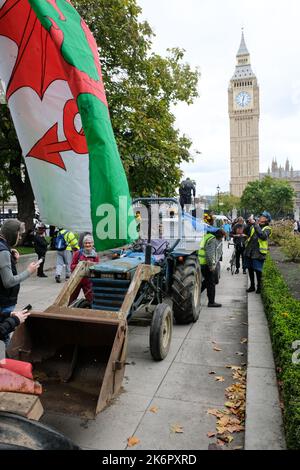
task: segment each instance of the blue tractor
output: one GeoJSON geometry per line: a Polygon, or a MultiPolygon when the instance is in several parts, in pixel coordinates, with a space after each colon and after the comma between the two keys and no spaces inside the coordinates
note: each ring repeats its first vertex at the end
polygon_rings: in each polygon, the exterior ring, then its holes
{"type": "Polygon", "coordinates": [[[201,272],[198,260],[198,243],[188,249],[181,234],[182,226],[181,209],[176,199],[154,198],[144,198],[133,202],[144,206],[148,214],[148,237],[136,241],[132,246],[113,251],[107,260],[91,266],[88,262],[80,262],[51,306],[43,311],[33,311],[23,327],[16,331],[10,344],[9,353],[11,358],[33,363],[34,376],[44,387],[41,399],[44,409],[48,411],[70,414],[89,419],[93,417],[107,406],[117,396],[121,389],[126,363],[128,335],[128,323],[142,320],[150,325],[150,351],[154,360],[161,361],[167,356],[172,338],[173,316],[177,324],[188,324],[197,321],[200,313],[201,281],[201,272]],[[178,218],[176,222],[179,236],[168,239],[152,238],[152,224],[161,225],[159,220],[152,220],[151,207],[167,203],[178,205],[178,218]],[[92,281],[93,299],[92,305],[84,299],[80,299],[70,304],[70,297],[83,277],[87,277],[92,281]]]}
{"type": "Polygon", "coordinates": [[[162,198],[141,198],[135,200],[132,204],[142,204],[147,208],[148,234],[148,239],[140,239],[131,246],[124,250],[113,250],[113,259],[94,266],[90,269],[90,275],[93,287],[93,303],[90,307],[95,310],[122,312],[126,317],[128,322],[136,322],[140,312],[143,312],[143,318],[145,322],[145,311],[148,311],[148,319],[151,325],[150,332],[150,349],[152,357],[158,361],[164,359],[168,353],[172,334],[173,316],[177,324],[188,324],[197,321],[200,313],[201,303],[201,271],[198,259],[197,249],[189,250],[180,246],[182,241],[181,230],[182,221],[181,216],[181,209],[176,199],[162,198]],[[151,239],[152,221],[151,210],[152,206],[167,203],[177,204],[178,208],[178,238],[172,240],[158,239],[151,239]],[[125,298],[132,292],[131,298],[125,298]]]}

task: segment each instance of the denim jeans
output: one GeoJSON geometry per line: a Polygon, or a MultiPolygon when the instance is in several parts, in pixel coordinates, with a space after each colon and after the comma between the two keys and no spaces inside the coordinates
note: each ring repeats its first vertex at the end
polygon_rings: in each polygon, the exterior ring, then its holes
{"type": "MultiPolygon", "coordinates": [[[[15,305],[11,305],[13,306],[5,307],[0,307],[0,322],[2,322],[8,318],[9,318],[12,311],[14,311],[15,307],[15,305]]],[[[10,335],[7,335],[4,339],[3,337],[3,341],[5,344],[6,348],[7,348],[10,341],[10,335]]]]}

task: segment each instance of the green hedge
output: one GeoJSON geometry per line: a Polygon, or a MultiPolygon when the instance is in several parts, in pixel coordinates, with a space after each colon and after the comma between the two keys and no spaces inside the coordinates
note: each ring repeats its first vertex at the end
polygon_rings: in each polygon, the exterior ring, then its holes
{"type": "MultiPolygon", "coordinates": [[[[300,449],[300,364],[293,364],[292,357],[295,351],[292,348],[292,344],[296,341],[300,341],[300,302],[293,297],[278,269],[272,259],[268,258],[265,264],[264,270],[262,296],[270,327],[274,355],[277,367],[281,369],[279,375],[279,379],[282,383],[282,396],[284,404],[284,419],[288,449],[300,449]]],[[[298,361],[300,357],[300,354],[298,354],[298,361]]]]}

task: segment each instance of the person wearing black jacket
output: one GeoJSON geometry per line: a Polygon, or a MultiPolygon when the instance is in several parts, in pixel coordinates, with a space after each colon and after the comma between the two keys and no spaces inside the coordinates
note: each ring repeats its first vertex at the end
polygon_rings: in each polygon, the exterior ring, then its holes
{"type": "Polygon", "coordinates": [[[195,183],[189,178],[185,179],[187,180],[182,181],[179,189],[180,203],[182,210],[183,213],[185,204],[187,207],[187,212],[189,212],[189,208],[192,203],[192,193],[195,199],[196,191],[195,183]]]}
{"type": "Polygon", "coordinates": [[[6,341],[10,334],[14,331],[16,327],[25,322],[25,321],[30,314],[30,312],[25,310],[24,311],[18,312],[11,312],[10,316],[0,323],[0,360],[5,358],[5,345],[6,341]]]}
{"type": "Polygon", "coordinates": [[[245,242],[247,237],[244,233],[245,228],[246,230],[246,225],[243,218],[239,217],[235,222],[232,228],[230,235],[233,239],[235,247],[236,253],[236,269],[235,274],[239,274],[240,264],[240,257],[242,260],[243,274],[246,274],[246,268],[244,252],[245,250],[245,242]]]}
{"type": "MultiPolygon", "coordinates": [[[[11,314],[14,310],[17,300],[20,287],[20,283],[26,279],[37,270],[38,265],[35,263],[30,263],[25,271],[19,274],[18,275],[16,265],[20,254],[15,250],[12,247],[18,243],[22,227],[22,223],[15,219],[8,219],[2,226],[0,230],[0,324],[4,325],[4,334],[5,332],[5,328],[13,328],[17,326],[15,321],[9,321],[5,323],[7,320],[11,320],[11,314]]],[[[4,335],[4,341],[7,346],[9,342],[9,334],[4,335]]]]}
{"type": "Polygon", "coordinates": [[[35,251],[38,256],[38,260],[43,259],[42,263],[38,266],[37,276],[40,277],[44,278],[48,277],[44,272],[44,268],[45,258],[47,250],[48,244],[49,244],[45,236],[46,231],[46,227],[44,224],[40,224],[39,226],[38,224],[36,231],[34,235],[34,247],[35,251]]]}

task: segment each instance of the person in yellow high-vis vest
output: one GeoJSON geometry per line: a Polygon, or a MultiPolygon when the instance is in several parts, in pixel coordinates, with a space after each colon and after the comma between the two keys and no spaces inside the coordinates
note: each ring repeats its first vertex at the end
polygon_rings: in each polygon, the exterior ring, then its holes
{"type": "Polygon", "coordinates": [[[247,292],[255,292],[255,275],[256,273],[257,282],[256,293],[261,294],[261,286],[263,266],[267,254],[269,250],[268,241],[272,233],[272,230],[270,226],[271,216],[266,210],[260,216],[257,222],[251,217],[248,222],[245,232],[249,239],[246,240],[244,256],[245,254],[245,264],[248,270],[250,281],[250,286],[247,290],[247,292]]]}
{"type": "Polygon", "coordinates": [[[71,272],[70,268],[72,260],[73,252],[79,250],[78,240],[76,235],[72,232],[60,228],[57,234],[55,247],[57,251],[57,256],[55,277],[55,281],[60,284],[61,280],[61,277],[64,265],[66,270],[66,280],[70,278],[71,272]]]}
{"type": "Polygon", "coordinates": [[[208,307],[218,308],[223,306],[220,304],[215,302],[215,294],[216,276],[215,272],[216,266],[219,260],[218,258],[219,246],[220,243],[225,234],[225,232],[221,229],[213,233],[207,233],[201,241],[200,246],[198,253],[199,262],[201,266],[201,270],[203,279],[202,283],[201,292],[207,289],[208,303],[208,307]]]}

